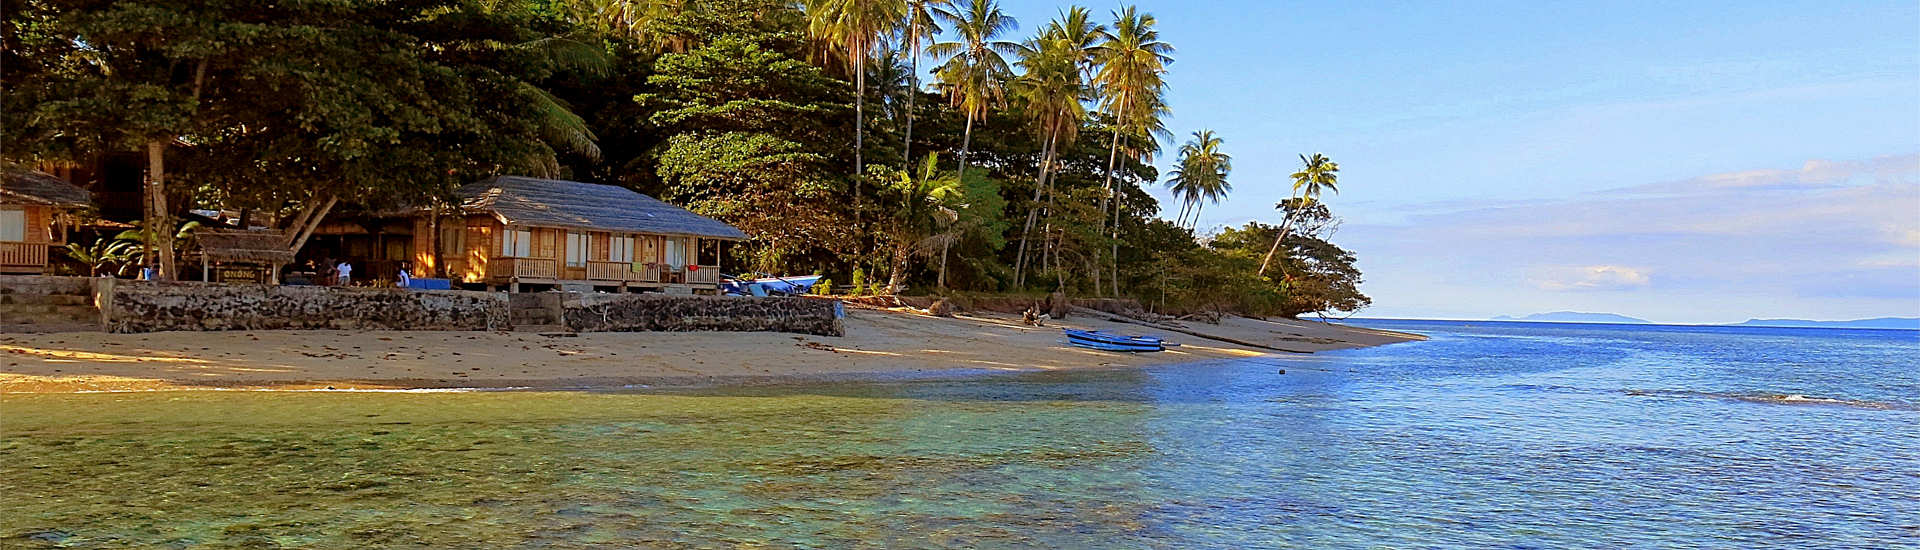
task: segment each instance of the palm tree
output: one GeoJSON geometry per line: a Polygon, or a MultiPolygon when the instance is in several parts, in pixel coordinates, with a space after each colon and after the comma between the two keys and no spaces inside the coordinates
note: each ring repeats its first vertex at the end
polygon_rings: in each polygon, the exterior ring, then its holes
{"type": "Polygon", "coordinates": [[[1091,81],[1100,60],[1100,46],[1108,34],[1105,26],[1091,22],[1091,11],[1083,7],[1073,6],[1061,13],[1058,18],[1050,22],[1045,34],[1065,42],[1063,52],[1072,57],[1075,65],[1081,72],[1081,77],[1085,80],[1091,81]]]}
{"type": "Polygon", "coordinates": [[[1181,208],[1175,220],[1176,226],[1185,228],[1187,217],[1199,195],[1199,189],[1206,177],[1207,169],[1198,165],[1199,159],[1186,157],[1183,150],[1182,157],[1169,175],[1168,185],[1174,197],[1179,201],[1181,208]]]}
{"type": "Polygon", "coordinates": [[[686,36],[667,32],[668,22],[675,16],[698,8],[698,3],[687,0],[569,0],[560,4],[563,9],[576,20],[596,25],[607,30],[630,35],[654,53],[670,52],[684,53],[689,45],[686,36]]]}
{"type": "Polygon", "coordinates": [[[862,151],[864,143],[864,98],[866,79],[865,66],[883,39],[899,26],[906,12],[905,0],[807,0],[806,5],[810,34],[817,40],[838,47],[845,56],[849,71],[856,84],[856,130],[854,178],[856,183],[855,198],[860,196],[860,179],[864,172],[862,151]]]}
{"type": "MultiPolygon", "coordinates": [[[[1119,209],[1113,178],[1124,130],[1158,127],[1160,114],[1165,112],[1163,76],[1173,48],[1160,40],[1154,27],[1157,21],[1152,15],[1139,13],[1134,5],[1115,12],[1113,27],[1098,47],[1099,71],[1094,79],[1101,92],[1101,106],[1113,123],[1113,132],[1101,206],[1104,219],[1109,201],[1113,203],[1112,226],[1112,259],[1115,272],[1114,291],[1118,293],[1117,265],[1119,209]]],[[[1094,284],[1098,293],[1098,276],[1094,284]]],[[[1151,130],[1144,132],[1152,139],[1151,130]]]]}
{"type": "Polygon", "coordinates": [[[966,4],[957,12],[935,13],[947,22],[958,37],[955,41],[935,43],[928,47],[928,54],[948,59],[935,73],[951,101],[965,113],[966,123],[962,147],[958,156],[958,173],[964,177],[972,130],[976,119],[984,118],[991,107],[998,105],[1004,100],[1004,83],[1011,73],[1010,66],[1003,55],[1017,52],[1018,44],[995,38],[1018,28],[1015,18],[1005,15],[993,0],[966,0],[966,4]]]}
{"type": "MultiPolygon", "coordinates": [[[[1295,208],[1297,212],[1316,202],[1323,191],[1334,191],[1337,195],[1338,164],[1321,153],[1315,153],[1310,157],[1302,154],[1303,169],[1292,174],[1293,184],[1293,198],[1299,198],[1301,208],[1295,208]]],[[[1294,216],[1290,212],[1283,222],[1274,244],[1266,255],[1257,274],[1263,277],[1278,249],[1288,233],[1294,216]]]]}
{"type": "Polygon", "coordinates": [[[911,97],[911,70],[908,66],[907,53],[904,49],[883,45],[870,64],[868,78],[875,88],[882,102],[881,107],[882,115],[889,120],[901,119],[906,103],[911,97]]]}
{"type": "Polygon", "coordinates": [[[888,294],[898,293],[906,279],[908,255],[952,213],[943,203],[958,191],[959,183],[957,179],[939,177],[936,154],[929,154],[917,172],[903,172],[889,190],[898,195],[899,203],[892,208],[895,218],[895,235],[896,245],[888,288],[888,294]]]}
{"type": "MultiPolygon", "coordinates": [[[[1173,173],[1170,182],[1177,195],[1182,196],[1187,207],[1191,207],[1191,218],[1188,223],[1190,228],[1197,227],[1200,209],[1208,202],[1219,203],[1231,189],[1231,184],[1226,180],[1231,170],[1231,157],[1221,150],[1223,142],[1211,129],[1193,132],[1192,139],[1180,148],[1180,168],[1173,173]]],[[[1181,219],[1187,219],[1187,209],[1183,208],[1181,219]]]]}
{"type": "Polygon", "coordinates": [[[911,74],[907,102],[906,128],[904,141],[903,158],[911,163],[911,147],[915,99],[920,90],[919,79],[920,74],[919,65],[922,47],[943,31],[939,21],[951,20],[957,17],[952,10],[952,0],[907,0],[907,18],[905,22],[905,45],[911,57],[911,74]]]}
{"type": "MultiPolygon", "coordinates": [[[[1026,113],[1043,139],[1042,158],[1031,205],[1023,230],[1015,268],[1015,287],[1024,284],[1024,272],[1031,233],[1040,212],[1040,200],[1044,192],[1050,190],[1050,178],[1059,144],[1073,142],[1086,112],[1082,101],[1087,91],[1080,67],[1083,52],[1063,29],[1059,21],[1054,21],[1045,32],[1022,47],[1020,65],[1025,71],[1014,83],[1014,92],[1026,107],[1026,113]]],[[[1053,197],[1049,192],[1047,196],[1050,203],[1053,197]]]]}

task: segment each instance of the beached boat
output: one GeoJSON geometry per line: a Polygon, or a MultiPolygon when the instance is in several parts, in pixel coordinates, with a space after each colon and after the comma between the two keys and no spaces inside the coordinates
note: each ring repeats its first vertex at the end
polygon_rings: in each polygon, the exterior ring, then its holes
{"type": "Polygon", "coordinates": [[[1152,337],[1136,337],[1119,335],[1100,331],[1090,331],[1074,329],[1063,329],[1064,334],[1068,337],[1068,343],[1080,347],[1112,351],[1145,352],[1164,351],[1164,343],[1161,339],[1152,337]]]}
{"type": "Polygon", "coordinates": [[[818,275],[807,276],[744,278],[736,277],[723,279],[721,285],[723,292],[730,295],[753,296],[797,295],[806,294],[816,282],[822,278],[818,275]]]}

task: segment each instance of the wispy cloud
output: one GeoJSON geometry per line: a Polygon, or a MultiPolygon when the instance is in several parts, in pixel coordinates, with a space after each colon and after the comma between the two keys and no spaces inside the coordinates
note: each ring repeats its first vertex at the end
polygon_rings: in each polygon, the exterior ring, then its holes
{"type": "Polygon", "coordinates": [[[1651,281],[1649,270],[1615,265],[1591,265],[1587,266],[1548,266],[1536,267],[1528,279],[1535,286],[1544,290],[1557,291],[1621,290],[1647,287],[1651,281]]]}

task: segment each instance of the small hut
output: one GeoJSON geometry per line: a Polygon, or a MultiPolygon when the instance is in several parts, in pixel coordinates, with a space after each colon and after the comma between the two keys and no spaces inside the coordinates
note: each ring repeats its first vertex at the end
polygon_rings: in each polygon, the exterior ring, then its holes
{"type": "Polygon", "coordinates": [[[90,192],[44,172],[28,170],[7,170],[0,179],[0,273],[46,273],[48,266],[50,249],[65,243],[67,224],[62,221],[63,214],[89,207],[90,192]]]}
{"type": "Polygon", "coordinates": [[[420,267],[438,267],[458,282],[521,290],[523,286],[602,289],[616,291],[655,291],[718,294],[720,243],[745,240],[747,234],[727,224],[619,186],[513,176],[498,176],[459,188],[455,194],[463,200],[461,216],[451,219],[421,218],[420,225],[438,225],[438,231],[423,227],[414,240],[420,267]]]}
{"type": "Polygon", "coordinates": [[[193,232],[199,246],[203,280],[215,282],[239,282],[277,284],[280,268],[293,260],[294,253],[285,246],[285,235],[277,231],[232,230],[200,228],[193,232]]]}

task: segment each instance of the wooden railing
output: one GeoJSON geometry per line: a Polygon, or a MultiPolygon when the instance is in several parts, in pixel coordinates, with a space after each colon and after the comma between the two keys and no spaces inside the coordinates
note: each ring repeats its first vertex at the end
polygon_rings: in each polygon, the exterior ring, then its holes
{"type": "Polygon", "coordinates": [[[697,269],[687,269],[685,279],[688,284],[702,284],[717,285],[720,280],[720,271],[718,266],[703,266],[697,266],[697,269]]]}
{"type": "Polygon", "coordinates": [[[494,258],[487,264],[489,276],[497,278],[512,277],[517,278],[556,279],[558,274],[557,261],[552,259],[524,258],[494,258]]]}
{"type": "Polygon", "coordinates": [[[13,268],[26,267],[41,268],[47,265],[49,244],[38,242],[10,242],[0,242],[0,267],[8,267],[13,268]]]}
{"type": "Polygon", "coordinates": [[[608,262],[594,261],[588,263],[586,269],[586,279],[596,281],[655,282],[660,282],[661,270],[657,264],[643,265],[642,270],[637,272],[633,270],[633,264],[622,262],[608,262]]]}
{"type": "Polygon", "coordinates": [[[606,281],[621,281],[626,279],[626,273],[631,270],[628,265],[609,262],[589,261],[586,265],[586,276],[587,280],[606,281]]]}

